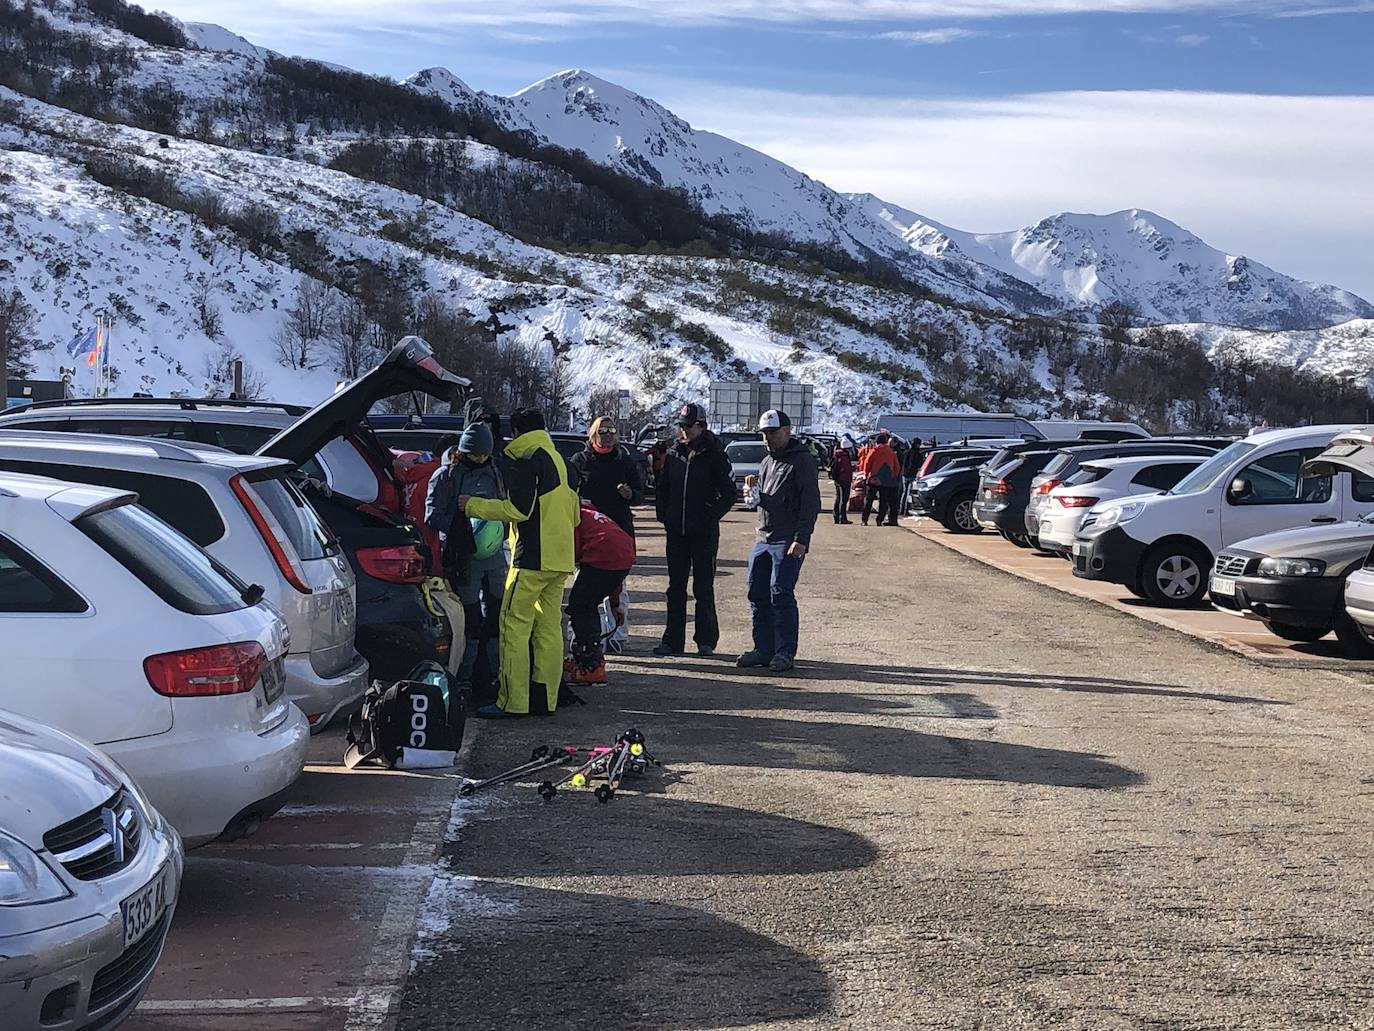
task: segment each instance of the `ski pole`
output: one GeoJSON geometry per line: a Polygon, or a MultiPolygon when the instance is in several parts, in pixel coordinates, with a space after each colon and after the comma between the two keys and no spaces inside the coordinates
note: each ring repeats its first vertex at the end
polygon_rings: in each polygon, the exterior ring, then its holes
{"type": "Polygon", "coordinates": [[[545,801],[549,801],[557,794],[558,788],[570,783],[574,787],[579,788],[585,786],[588,779],[596,774],[598,766],[606,767],[619,746],[597,746],[589,750],[590,754],[585,762],[555,782],[547,780],[538,785],[538,793],[545,801]]]}
{"type": "Polygon", "coordinates": [[[574,749],[564,748],[552,751],[547,745],[541,745],[532,752],[530,761],[481,781],[466,780],[459,788],[460,797],[469,797],[480,790],[518,779],[551,766],[562,765],[578,752],[574,749]]]}
{"type": "Polygon", "coordinates": [[[644,754],[644,735],[636,729],[632,728],[622,735],[618,743],[618,753],[608,770],[607,783],[598,787],[595,793],[597,800],[604,804],[609,802],[614,796],[624,775],[626,768],[632,757],[638,758],[644,754]]]}

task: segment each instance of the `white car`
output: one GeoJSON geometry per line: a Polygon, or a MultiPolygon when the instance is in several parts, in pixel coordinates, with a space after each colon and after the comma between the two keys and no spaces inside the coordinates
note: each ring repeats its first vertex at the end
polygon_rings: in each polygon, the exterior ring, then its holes
{"type": "Polygon", "coordinates": [[[1317,426],[1261,432],[1236,442],[1206,460],[1168,492],[1104,503],[1083,521],[1073,545],[1074,572],[1076,576],[1119,583],[1155,604],[1176,607],[1198,604],[1205,596],[1214,558],[1226,545],[1290,527],[1331,524],[1374,512],[1374,480],[1337,469],[1328,475],[1304,475],[1303,464],[1320,454],[1333,437],[1350,427],[1317,426]]]}
{"type": "Polygon", "coordinates": [[[236,455],[208,445],[104,435],[0,429],[0,470],[137,492],[140,504],[186,535],[244,581],[264,587],[264,601],[285,618],[291,644],[285,663],[287,695],[305,712],[313,730],[324,728],[336,714],[360,702],[368,682],[368,664],[354,649],[356,612],[354,575],[338,543],[288,476],[296,466],[284,460],[236,455]]]}
{"type": "Polygon", "coordinates": [[[1038,518],[1038,540],[1040,549],[1069,556],[1075,536],[1086,515],[1097,505],[1129,495],[1148,494],[1171,488],[1203,461],[1203,456],[1175,456],[1148,455],[1135,457],[1102,459],[1086,462],[1061,485],[1050,490],[1038,518]]]}
{"type": "Polygon", "coordinates": [[[283,794],[302,772],[310,732],[305,716],[285,695],[283,663],[289,642],[284,621],[261,602],[261,588],[249,587],[173,528],[138,505],[132,493],[0,471],[0,706],[95,742],[126,768],[190,847],[219,838],[243,837],[280,806],[283,794]]]}
{"type": "Polygon", "coordinates": [[[761,441],[744,440],[732,442],[725,447],[726,455],[731,465],[731,476],[736,486],[737,498],[745,509],[751,510],[757,507],[757,492],[750,493],[745,486],[746,477],[753,476],[756,484],[762,462],[768,452],[767,445],[761,441]]]}
{"type": "Polygon", "coordinates": [[[0,1014],[5,1031],[116,1027],[135,1008],[153,977],[177,903],[183,868],[182,847],[177,835],[123,770],[90,746],[70,736],[14,714],[0,710],[0,1014]]]}

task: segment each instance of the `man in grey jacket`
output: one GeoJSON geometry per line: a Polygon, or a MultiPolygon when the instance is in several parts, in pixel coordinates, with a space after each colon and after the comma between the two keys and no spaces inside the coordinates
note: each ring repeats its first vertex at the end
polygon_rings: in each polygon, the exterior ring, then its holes
{"type": "Polygon", "coordinates": [[[767,666],[776,673],[791,671],[799,642],[799,616],[794,592],[804,558],[808,552],[820,506],[817,462],[808,449],[792,437],[791,420],[784,411],[771,410],[763,414],[758,425],[768,449],[759,469],[757,539],[748,562],[748,595],[752,612],[753,648],[739,657],[736,665],[743,668],[767,666]]]}

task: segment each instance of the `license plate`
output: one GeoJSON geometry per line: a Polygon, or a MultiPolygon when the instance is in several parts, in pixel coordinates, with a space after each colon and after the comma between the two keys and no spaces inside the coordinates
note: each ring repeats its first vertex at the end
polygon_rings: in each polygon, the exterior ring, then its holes
{"type": "Polygon", "coordinates": [[[1236,583],[1234,579],[1222,577],[1213,577],[1210,586],[1212,592],[1220,596],[1230,597],[1234,597],[1236,593],[1236,583]]]}
{"type": "Polygon", "coordinates": [[[284,675],[283,660],[279,658],[269,663],[264,669],[261,677],[266,701],[269,705],[279,699],[284,692],[284,675]]]}
{"type": "Polygon", "coordinates": [[[152,881],[139,891],[122,902],[121,907],[124,925],[124,945],[126,949],[142,939],[157,923],[167,908],[169,892],[170,869],[164,867],[152,881]]]}

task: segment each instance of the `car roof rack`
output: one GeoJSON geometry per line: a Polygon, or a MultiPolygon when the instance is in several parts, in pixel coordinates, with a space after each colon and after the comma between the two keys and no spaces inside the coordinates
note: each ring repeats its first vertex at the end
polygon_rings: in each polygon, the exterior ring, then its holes
{"type": "Polygon", "coordinates": [[[0,448],[8,443],[43,442],[64,445],[70,450],[82,451],[81,444],[116,445],[125,448],[136,446],[149,449],[159,458],[190,463],[205,464],[206,460],[193,450],[159,438],[138,437],[110,434],[76,434],[60,431],[24,429],[6,429],[0,425],[0,448]]]}
{"type": "Polygon", "coordinates": [[[204,398],[103,397],[99,398],[80,398],[58,399],[34,402],[25,407],[23,411],[68,407],[176,405],[182,410],[195,410],[218,407],[235,408],[262,408],[277,409],[294,416],[304,415],[310,409],[306,406],[278,402],[223,398],[204,398]]]}

